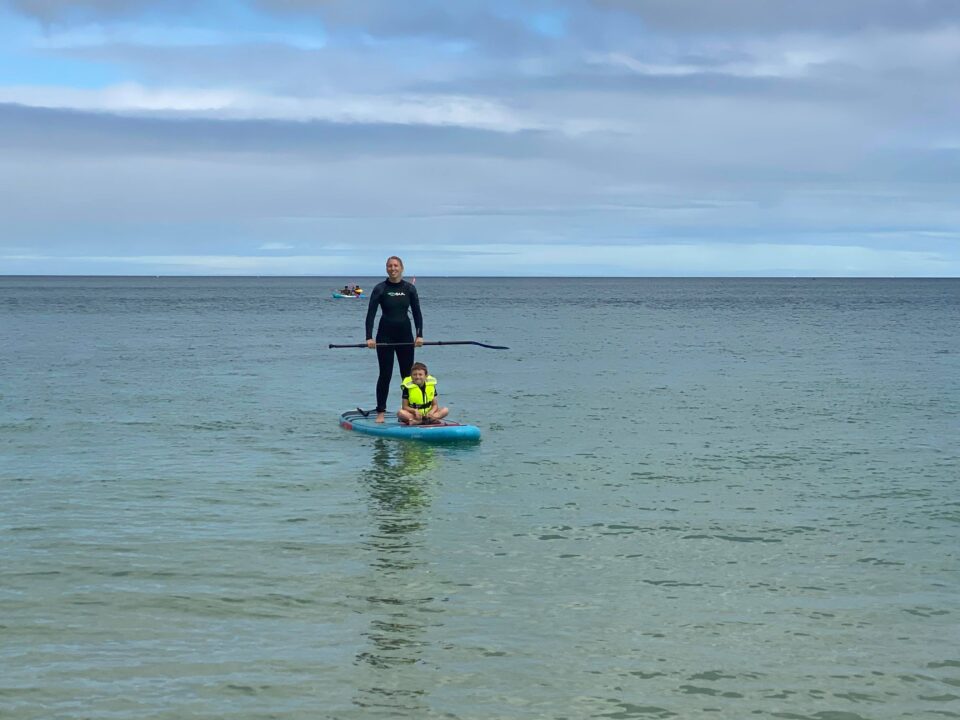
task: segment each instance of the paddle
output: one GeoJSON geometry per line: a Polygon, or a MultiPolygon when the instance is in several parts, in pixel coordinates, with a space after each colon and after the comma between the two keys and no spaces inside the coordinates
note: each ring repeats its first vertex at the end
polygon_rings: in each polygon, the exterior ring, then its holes
{"type": "MultiPolygon", "coordinates": [[[[431,342],[422,342],[423,346],[463,345],[474,345],[491,349],[506,350],[510,347],[496,345],[492,345],[474,341],[433,341],[431,342]]],[[[366,343],[360,344],[329,344],[328,348],[367,348],[366,343]]],[[[378,347],[388,347],[411,346],[416,344],[413,342],[406,342],[394,343],[382,342],[377,344],[378,347]]]]}

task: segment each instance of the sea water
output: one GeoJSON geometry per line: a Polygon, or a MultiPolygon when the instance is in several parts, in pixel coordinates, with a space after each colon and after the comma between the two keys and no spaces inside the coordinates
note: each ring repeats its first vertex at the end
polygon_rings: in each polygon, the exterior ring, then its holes
{"type": "Polygon", "coordinates": [[[375,278],[4,278],[0,280],[0,712],[4,719],[155,718],[792,718],[816,720],[960,717],[960,493],[960,280],[678,279],[418,279],[427,340],[474,340],[511,347],[501,352],[470,345],[420,349],[452,417],[482,427],[481,444],[433,447],[367,437],[338,428],[339,412],[374,405],[375,353],[364,349],[328,349],[328,343],[362,343],[366,301],[330,297],[345,281],[376,282],[375,278]]]}

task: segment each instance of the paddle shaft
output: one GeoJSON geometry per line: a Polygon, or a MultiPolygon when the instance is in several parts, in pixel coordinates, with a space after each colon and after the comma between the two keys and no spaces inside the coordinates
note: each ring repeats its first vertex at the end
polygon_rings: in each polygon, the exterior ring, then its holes
{"type": "MultiPolygon", "coordinates": [[[[422,345],[427,346],[460,345],[474,345],[491,349],[505,350],[510,348],[504,346],[492,345],[474,341],[434,341],[430,342],[423,342],[422,345]]],[[[377,344],[378,347],[389,347],[414,346],[415,342],[402,342],[396,343],[382,342],[377,344]]],[[[328,348],[365,348],[368,346],[364,343],[362,344],[329,344],[328,348]]]]}

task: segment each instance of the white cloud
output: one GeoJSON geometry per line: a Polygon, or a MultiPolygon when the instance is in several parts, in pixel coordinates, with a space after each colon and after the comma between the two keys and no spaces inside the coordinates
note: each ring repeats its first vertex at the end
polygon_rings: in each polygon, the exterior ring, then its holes
{"type": "Polygon", "coordinates": [[[35,41],[34,46],[40,49],[60,50],[98,47],[123,44],[162,47],[204,47],[217,45],[278,44],[301,49],[317,49],[325,46],[325,39],[315,34],[291,32],[270,32],[245,30],[234,28],[214,28],[184,25],[155,25],[127,22],[115,22],[110,24],[91,23],[65,28],[53,29],[35,41]]]}
{"type": "Polygon", "coordinates": [[[273,257],[250,255],[157,255],[123,256],[114,255],[100,256],[47,256],[32,254],[0,256],[0,261],[19,262],[56,263],[58,267],[73,267],[76,274],[92,273],[91,267],[108,268],[119,274],[185,273],[190,274],[235,274],[242,275],[263,274],[290,275],[339,273],[346,270],[355,261],[338,255],[306,255],[273,257]]]}
{"type": "Polygon", "coordinates": [[[453,126],[508,132],[541,127],[539,123],[496,101],[464,96],[417,94],[348,95],[336,94],[313,97],[297,97],[265,94],[235,89],[152,88],[136,83],[123,83],[102,88],[90,89],[48,86],[0,86],[0,102],[34,107],[66,109],[142,116],[171,114],[192,117],[234,120],[325,121],[341,123],[453,126]]]}
{"type": "MultiPolygon", "coordinates": [[[[960,273],[960,254],[950,257],[940,253],[927,251],[885,250],[853,245],[839,245],[697,242],[680,244],[666,243],[630,246],[597,244],[552,246],[515,244],[458,245],[445,248],[457,255],[456,265],[464,269],[460,274],[500,274],[503,268],[522,268],[526,275],[670,275],[879,276],[955,276],[960,273]]],[[[443,274],[442,267],[450,264],[449,259],[430,267],[428,255],[423,274],[443,274]]]]}
{"type": "MultiPolygon", "coordinates": [[[[887,250],[855,245],[841,245],[697,242],[693,243],[555,245],[502,243],[404,247],[405,263],[421,275],[494,276],[498,275],[563,276],[656,276],[701,275],[707,276],[940,277],[960,275],[960,255],[931,251],[887,250]]],[[[351,254],[326,254],[273,257],[253,255],[159,255],[122,256],[116,255],[56,257],[23,254],[0,256],[0,261],[28,263],[55,263],[67,273],[86,274],[93,270],[122,274],[161,274],[312,275],[355,274],[381,265],[383,251],[379,248],[351,254]]]]}
{"type": "Polygon", "coordinates": [[[808,77],[843,65],[872,73],[896,71],[906,68],[929,70],[952,68],[960,61],[960,26],[949,26],[920,31],[908,32],[890,30],[866,32],[851,36],[835,37],[806,34],[789,34],[774,38],[718,39],[712,37],[687,39],[683,42],[672,42],[664,39],[650,40],[633,52],[617,51],[587,54],[588,63],[626,69],[640,76],[681,77],[707,73],[743,78],[777,78],[792,79],[808,77]]]}

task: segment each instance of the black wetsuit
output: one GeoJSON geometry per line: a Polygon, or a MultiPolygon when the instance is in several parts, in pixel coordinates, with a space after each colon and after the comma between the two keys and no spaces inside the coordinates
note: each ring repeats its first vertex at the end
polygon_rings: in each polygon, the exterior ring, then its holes
{"type": "Polygon", "coordinates": [[[385,412],[395,355],[398,361],[401,379],[409,376],[414,359],[414,348],[412,344],[398,347],[381,347],[378,343],[413,343],[415,337],[422,337],[423,324],[418,295],[415,286],[405,280],[395,283],[386,280],[375,286],[370,297],[366,318],[366,339],[373,339],[373,325],[378,306],[382,312],[376,336],[379,373],[376,389],[377,412],[385,412]],[[412,311],[416,335],[412,331],[408,311],[412,311]]]}

